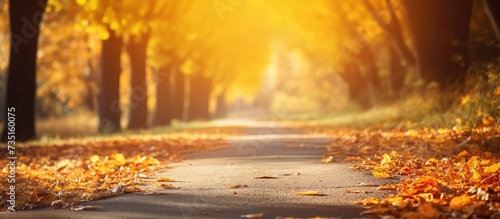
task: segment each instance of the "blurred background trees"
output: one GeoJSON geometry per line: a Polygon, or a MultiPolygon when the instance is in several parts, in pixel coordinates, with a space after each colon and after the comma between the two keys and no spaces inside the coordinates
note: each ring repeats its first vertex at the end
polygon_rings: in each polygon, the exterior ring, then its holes
{"type": "MultiPolygon", "coordinates": [[[[22,18],[28,11],[19,12],[11,1],[1,1],[0,28],[0,80],[2,113],[13,100],[22,99],[23,105],[16,105],[23,117],[19,122],[19,128],[29,135],[26,139],[34,137],[34,120],[87,113],[100,133],[119,132],[122,128],[137,129],[169,125],[174,121],[208,120],[233,115],[242,109],[259,109],[266,112],[313,113],[328,113],[356,108],[364,109],[404,98],[410,93],[435,87],[442,91],[461,90],[462,97],[466,97],[465,88],[480,78],[488,85],[491,92],[495,91],[500,39],[498,2],[493,0],[445,0],[441,1],[365,0],[343,1],[313,0],[305,4],[299,0],[206,1],[200,0],[181,1],[171,0],[122,1],[114,0],[49,0],[43,19],[37,51],[36,41],[30,41],[30,59],[14,51],[9,54],[9,37],[22,30],[22,18]],[[14,91],[19,88],[16,77],[22,78],[22,91],[14,91]],[[34,94],[36,87],[36,97],[21,97],[21,93],[34,94]],[[16,70],[16,66],[27,67],[30,71],[16,70]],[[34,56],[37,61],[35,74],[34,56]]],[[[455,103],[463,103],[462,99],[456,98],[455,103]]]]}

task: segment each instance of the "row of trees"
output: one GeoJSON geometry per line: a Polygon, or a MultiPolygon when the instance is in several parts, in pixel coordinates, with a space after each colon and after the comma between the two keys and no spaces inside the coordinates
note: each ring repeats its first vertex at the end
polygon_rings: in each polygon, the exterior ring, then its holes
{"type": "MultiPolygon", "coordinates": [[[[250,1],[186,1],[166,0],[162,1],[74,0],[40,0],[35,4],[28,0],[9,1],[10,34],[10,55],[8,73],[6,107],[16,107],[17,140],[35,139],[35,114],[36,88],[42,89],[44,82],[37,81],[37,54],[39,59],[39,73],[63,66],[69,66],[70,60],[80,60],[73,65],[83,68],[54,73],[44,78],[49,81],[57,75],[62,79],[52,87],[60,86],[59,90],[43,89],[43,94],[60,101],[64,95],[65,75],[76,75],[81,84],[81,102],[75,102],[76,97],[67,97],[61,104],[69,107],[92,106],[97,93],[99,132],[107,133],[120,131],[124,102],[128,106],[128,129],[143,129],[149,127],[148,118],[152,117],[153,125],[168,125],[173,119],[210,119],[210,107],[215,105],[214,116],[225,116],[225,103],[239,95],[253,96],[260,92],[271,62],[293,51],[302,54],[310,69],[302,70],[305,75],[317,72],[319,81],[338,75],[346,83],[351,99],[369,107],[369,91],[378,95],[387,91],[397,94],[405,87],[405,78],[412,73],[427,83],[433,82],[445,89],[455,85],[462,86],[468,69],[471,29],[492,30],[485,35],[499,37],[498,25],[500,12],[497,1],[450,0],[434,1],[359,0],[339,3],[325,0],[314,0],[305,5],[300,0],[250,1]],[[60,33],[49,32],[70,23],[74,32],[57,42],[72,41],[84,45],[85,51],[61,52],[62,48],[48,50],[45,44],[41,45],[44,49],[38,50],[38,37],[41,32],[41,42],[48,42],[60,33]],[[124,70],[130,70],[130,84],[122,84],[124,70]],[[128,100],[119,97],[125,85],[129,90],[128,100]],[[480,21],[477,14],[487,18],[480,21]],[[45,22],[40,29],[42,18],[45,22]],[[150,103],[155,102],[153,110],[150,103]],[[49,56],[52,60],[44,61],[49,56]]],[[[285,79],[291,70],[278,65],[279,81],[274,84],[293,83],[285,79]]],[[[5,141],[7,129],[5,125],[2,137],[5,141]]],[[[82,49],[77,45],[66,49],[82,49]]],[[[331,88],[325,88],[324,93],[328,94],[331,88]]],[[[331,78],[332,84],[339,83],[331,78]]],[[[76,82],[71,87],[79,86],[76,82]]]]}

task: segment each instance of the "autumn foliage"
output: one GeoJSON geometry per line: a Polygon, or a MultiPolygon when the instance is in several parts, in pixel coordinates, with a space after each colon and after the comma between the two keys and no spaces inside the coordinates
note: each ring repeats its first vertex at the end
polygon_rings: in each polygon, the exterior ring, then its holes
{"type": "Polygon", "coordinates": [[[390,185],[379,185],[378,190],[393,190],[397,193],[384,199],[373,198],[356,202],[369,207],[361,214],[366,215],[371,214],[386,218],[460,218],[464,215],[473,215],[477,217],[493,217],[500,209],[500,177],[500,159],[498,155],[498,145],[500,141],[498,127],[489,125],[469,131],[456,131],[447,129],[401,130],[381,131],[376,129],[363,131],[351,130],[334,130],[330,131],[334,141],[329,147],[323,162],[332,162],[334,158],[341,158],[345,161],[356,162],[350,167],[353,169],[372,172],[373,176],[379,178],[396,178],[401,179],[401,183],[390,185]]]}
{"type": "MultiPolygon", "coordinates": [[[[225,143],[217,137],[212,138],[151,136],[142,138],[119,138],[96,141],[65,142],[56,144],[32,144],[18,149],[19,158],[17,162],[16,191],[16,210],[22,210],[48,206],[56,208],[68,208],[86,201],[97,200],[130,192],[148,192],[146,185],[155,186],[167,189],[173,187],[170,183],[171,179],[157,179],[148,181],[147,177],[160,168],[168,168],[168,162],[177,162],[183,160],[182,154],[195,150],[221,148],[225,143]]],[[[0,196],[1,210],[7,210],[8,190],[3,188],[0,196]]],[[[7,176],[9,172],[8,160],[4,159],[0,162],[3,166],[1,174],[7,176]]],[[[0,182],[0,187],[9,188],[8,178],[4,177],[0,182]]]]}

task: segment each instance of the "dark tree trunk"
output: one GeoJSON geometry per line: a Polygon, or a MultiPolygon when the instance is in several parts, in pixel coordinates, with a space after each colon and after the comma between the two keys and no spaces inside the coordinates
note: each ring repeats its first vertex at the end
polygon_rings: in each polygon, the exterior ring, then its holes
{"type": "Polygon", "coordinates": [[[156,90],[156,105],[155,116],[153,121],[153,125],[158,126],[170,125],[170,124],[174,117],[173,106],[172,108],[173,102],[173,95],[171,81],[172,76],[171,72],[176,70],[171,67],[176,65],[172,65],[168,66],[162,67],[158,70],[156,81],[157,81],[156,90]]]}
{"type": "Polygon", "coordinates": [[[348,63],[344,64],[343,70],[340,74],[341,78],[347,83],[348,87],[349,94],[350,99],[358,103],[361,107],[365,109],[369,108],[371,104],[368,98],[367,92],[368,82],[364,78],[358,66],[353,61],[348,63]]]}
{"type": "Polygon", "coordinates": [[[216,101],[216,106],[214,116],[214,118],[225,118],[227,115],[227,109],[225,101],[225,91],[223,91],[217,96],[216,101]]]}
{"type": "Polygon", "coordinates": [[[44,11],[47,4],[47,0],[40,0],[36,2],[28,0],[11,0],[9,3],[9,12],[11,36],[10,37],[11,43],[7,82],[6,105],[7,111],[4,116],[4,127],[1,139],[3,141],[11,140],[22,141],[28,141],[36,138],[35,123],[35,107],[36,85],[36,55],[37,51],[40,26],[44,11]],[[15,126],[11,128],[13,123],[9,124],[14,118],[15,126]],[[7,114],[12,112],[15,116],[7,114]],[[16,132],[14,135],[8,133],[16,132]],[[15,136],[13,140],[11,136],[15,136]]]}
{"type": "Polygon", "coordinates": [[[204,76],[199,74],[197,74],[190,77],[190,95],[188,113],[188,121],[199,120],[210,120],[209,105],[209,99],[211,86],[211,82],[210,78],[204,76]]]}
{"type": "Polygon", "coordinates": [[[469,27],[472,11],[472,0],[420,0],[418,1],[404,1],[405,6],[408,13],[409,21],[415,40],[416,47],[418,54],[418,71],[421,77],[427,82],[436,81],[443,90],[452,85],[457,84],[462,88],[468,68],[468,43],[469,27]]]}
{"type": "Polygon", "coordinates": [[[394,47],[389,47],[389,56],[388,65],[390,82],[391,84],[392,90],[396,96],[399,96],[402,89],[403,89],[404,85],[405,76],[404,71],[405,70],[401,62],[401,59],[394,47]]]}
{"type": "Polygon", "coordinates": [[[123,44],[123,40],[121,36],[117,36],[115,32],[109,29],[109,39],[102,41],[101,74],[99,101],[99,133],[110,133],[117,132],[121,130],[120,122],[121,114],[119,98],[119,82],[121,71],[121,63],[120,58],[123,44]]]}
{"type": "Polygon", "coordinates": [[[127,50],[130,57],[131,65],[131,85],[130,108],[129,120],[128,129],[146,129],[148,125],[148,110],[147,103],[148,97],[147,93],[146,70],[146,51],[149,38],[149,34],[142,34],[137,37],[131,37],[127,47],[127,50]]]}
{"type": "Polygon", "coordinates": [[[184,112],[185,92],[186,88],[185,75],[176,68],[174,74],[174,81],[173,86],[174,84],[173,104],[172,108],[173,114],[173,119],[179,120],[180,121],[184,120],[184,112]]]}
{"type": "MultiPolygon", "coordinates": [[[[356,56],[356,60],[358,64],[358,65],[363,67],[364,71],[365,78],[369,81],[369,84],[371,84],[375,92],[379,93],[382,92],[382,89],[380,77],[378,73],[378,68],[376,64],[376,60],[372,50],[369,46],[366,46],[362,48],[356,56]]],[[[364,90],[368,91],[368,88],[364,90]]]]}
{"type": "Polygon", "coordinates": [[[95,91],[94,85],[96,80],[95,79],[94,69],[92,65],[92,63],[90,57],[87,61],[87,68],[88,74],[82,77],[85,84],[86,89],[85,98],[85,104],[90,112],[95,112],[96,108],[95,97],[96,92],[95,91]]]}

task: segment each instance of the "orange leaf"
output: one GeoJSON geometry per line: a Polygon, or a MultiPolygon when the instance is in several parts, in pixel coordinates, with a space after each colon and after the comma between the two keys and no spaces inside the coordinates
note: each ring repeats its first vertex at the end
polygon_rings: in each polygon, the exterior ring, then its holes
{"type": "Polygon", "coordinates": [[[468,205],[472,203],[470,196],[466,195],[468,194],[463,194],[463,195],[455,197],[451,200],[449,205],[450,207],[451,208],[455,210],[459,210],[468,205]]]}

